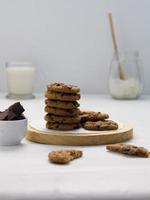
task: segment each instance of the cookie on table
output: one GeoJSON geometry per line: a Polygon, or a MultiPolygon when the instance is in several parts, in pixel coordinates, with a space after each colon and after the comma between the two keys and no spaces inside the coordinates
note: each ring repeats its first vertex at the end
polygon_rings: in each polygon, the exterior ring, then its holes
{"type": "Polygon", "coordinates": [[[49,153],[48,156],[49,161],[53,163],[60,164],[67,164],[71,161],[71,157],[70,156],[67,152],[63,151],[53,151],[49,153]]]}
{"type": "Polygon", "coordinates": [[[150,155],[150,154],[149,150],[143,147],[138,147],[133,145],[123,144],[119,143],[121,144],[114,144],[108,145],[106,146],[107,150],[120,153],[124,154],[133,155],[141,157],[149,157],[150,155]]]}
{"type": "Polygon", "coordinates": [[[79,109],[78,108],[76,109],[65,109],[55,108],[47,106],[45,108],[45,112],[59,116],[77,116],[79,113],[79,109]]]}
{"type": "Polygon", "coordinates": [[[58,164],[67,164],[71,161],[78,158],[82,157],[83,154],[82,151],[78,150],[60,150],[58,151],[53,151],[48,154],[48,158],[50,162],[58,164]]]}
{"type": "Polygon", "coordinates": [[[58,108],[67,109],[73,109],[79,107],[80,105],[77,101],[69,102],[70,101],[66,102],[67,101],[54,100],[46,99],[45,102],[46,105],[49,106],[58,108]]]}
{"type": "Polygon", "coordinates": [[[73,124],[69,123],[71,124],[67,123],[69,124],[64,124],[56,122],[55,123],[49,122],[46,123],[46,128],[50,129],[59,130],[64,130],[64,131],[76,129],[80,127],[80,123],[71,123],[73,124]]]}
{"type": "Polygon", "coordinates": [[[57,116],[52,114],[47,113],[49,114],[46,114],[44,118],[47,122],[51,122],[52,123],[56,122],[64,124],[69,124],[80,123],[80,117],[79,116],[69,117],[63,116],[65,117],[61,116],[57,116]]]}
{"type": "Polygon", "coordinates": [[[47,85],[47,89],[48,91],[59,92],[73,94],[79,93],[80,92],[80,88],[74,85],[71,85],[63,83],[52,83],[47,85]]]}
{"type": "Polygon", "coordinates": [[[84,111],[80,110],[81,122],[91,121],[96,122],[94,121],[104,120],[109,118],[109,115],[104,113],[91,111],[84,111]]]}
{"type": "Polygon", "coordinates": [[[82,124],[83,127],[88,130],[97,130],[101,131],[110,130],[114,130],[118,129],[118,124],[115,122],[111,120],[106,120],[104,121],[95,121],[97,122],[88,121],[82,124]]]}
{"type": "Polygon", "coordinates": [[[67,93],[55,92],[51,92],[47,91],[46,93],[45,91],[45,97],[52,100],[68,101],[76,101],[80,99],[80,94],[71,94],[67,93]]]}

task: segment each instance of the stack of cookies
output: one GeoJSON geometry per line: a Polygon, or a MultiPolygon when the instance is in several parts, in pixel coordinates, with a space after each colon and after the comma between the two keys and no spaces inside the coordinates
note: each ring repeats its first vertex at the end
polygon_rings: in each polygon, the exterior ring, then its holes
{"type": "Polygon", "coordinates": [[[80,104],[76,101],[80,99],[80,88],[76,86],[72,85],[68,85],[63,83],[53,83],[47,85],[47,90],[45,93],[45,97],[47,98],[45,101],[46,106],[45,107],[45,112],[47,113],[45,116],[46,123],[46,127],[49,129],[64,130],[71,130],[80,127],[80,119],[79,112],[80,112],[78,108],[80,104]]]}

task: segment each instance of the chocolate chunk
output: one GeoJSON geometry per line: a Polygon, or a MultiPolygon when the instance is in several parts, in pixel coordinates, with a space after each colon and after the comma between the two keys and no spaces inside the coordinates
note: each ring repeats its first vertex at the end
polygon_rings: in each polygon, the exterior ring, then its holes
{"type": "Polygon", "coordinates": [[[17,116],[20,115],[25,111],[23,107],[20,103],[21,102],[16,102],[18,103],[15,103],[8,108],[9,111],[11,111],[17,115],[17,116]]]}
{"type": "Polygon", "coordinates": [[[2,112],[0,112],[0,120],[7,120],[8,113],[9,113],[8,109],[2,112]]]}
{"type": "Polygon", "coordinates": [[[22,115],[18,116],[12,120],[20,120],[25,119],[25,117],[22,113],[22,115]]]}
{"type": "Polygon", "coordinates": [[[22,113],[25,111],[23,107],[20,103],[21,102],[16,102],[18,103],[15,103],[9,107],[9,108],[2,112],[0,112],[0,120],[16,120],[25,119],[24,115],[22,113]]]}
{"type": "Polygon", "coordinates": [[[20,103],[21,102],[16,102],[18,103],[15,103],[8,108],[9,112],[7,118],[7,120],[14,120],[18,118],[19,118],[19,117],[24,111],[24,109],[20,103]]]}
{"type": "Polygon", "coordinates": [[[14,120],[17,116],[14,112],[8,109],[7,121],[8,120],[14,120]]]}

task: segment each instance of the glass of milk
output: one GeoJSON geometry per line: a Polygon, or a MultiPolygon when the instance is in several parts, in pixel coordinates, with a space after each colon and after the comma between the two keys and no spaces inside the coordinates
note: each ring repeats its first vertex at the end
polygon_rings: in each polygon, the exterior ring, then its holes
{"type": "Polygon", "coordinates": [[[7,88],[8,92],[7,97],[13,99],[27,99],[34,98],[33,93],[32,95],[33,89],[33,84],[34,80],[35,68],[33,64],[28,62],[10,62],[6,63],[6,68],[7,84],[7,88]]]}
{"type": "Polygon", "coordinates": [[[142,79],[143,79],[141,65],[141,61],[139,57],[139,53],[136,51],[130,52],[132,51],[125,51],[124,53],[120,53],[119,56],[119,62],[118,59],[115,54],[111,62],[110,69],[108,84],[109,86],[109,91],[112,97],[118,99],[135,99],[139,97],[142,91],[143,86],[142,79]],[[123,75],[123,79],[120,75],[119,77],[119,66],[121,65],[123,75]]]}

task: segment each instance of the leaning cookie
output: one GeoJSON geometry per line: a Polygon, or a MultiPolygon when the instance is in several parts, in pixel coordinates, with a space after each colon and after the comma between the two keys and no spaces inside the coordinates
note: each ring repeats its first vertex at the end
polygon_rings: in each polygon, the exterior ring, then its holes
{"type": "Polygon", "coordinates": [[[62,116],[57,116],[49,113],[45,115],[44,119],[48,122],[55,123],[56,122],[64,124],[76,124],[80,123],[80,117],[78,116],[71,117],[69,116],[70,117],[62,116]]]}
{"type": "Polygon", "coordinates": [[[143,147],[138,147],[133,145],[123,144],[110,144],[112,145],[108,145],[106,146],[107,150],[120,153],[124,154],[133,155],[141,157],[149,157],[150,155],[150,154],[149,150],[143,147]]]}
{"type": "Polygon", "coordinates": [[[81,122],[91,121],[96,122],[94,121],[104,120],[109,118],[109,115],[104,113],[91,111],[84,111],[80,110],[81,122]]]}
{"type": "Polygon", "coordinates": [[[50,129],[59,130],[63,130],[64,131],[76,129],[80,127],[80,124],[79,123],[69,124],[62,124],[57,122],[53,123],[51,122],[47,122],[46,124],[46,128],[50,129]]]}
{"type": "Polygon", "coordinates": [[[88,121],[82,124],[83,128],[84,128],[88,130],[97,130],[101,131],[110,130],[114,130],[118,129],[118,124],[115,122],[110,120],[107,120],[103,121],[98,121],[94,122],[88,121]]]}
{"type": "Polygon", "coordinates": [[[48,91],[45,93],[45,97],[52,100],[68,101],[75,101],[80,99],[80,94],[70,94],[58,92],[51,92],[48,91]]]}
{"type": "Polygon", "coordinates": [[[50,162],[58,164],[67,164],[71,161],[78,158],[82,157],[83,154],[82,151],[78,150],[60,150],[58,151],[53,151],[48,154],[48,158],[50,162]]]}
{"type": "Polygon", "coordinates": [[[80,88],[74,85],[71,85],[63,83],[52,83],[47,85],[47,89],[48,91],[59,92],[73,94],[79,93],[80,92],[80,88]]]}
{"type": "Polygon", "coordinates": [[[76,108],[80,106],[80,104],[76,101],[68,102],[70,101],[66,102],[67,101],[54,100],[46,99],[45,102],[46,105],[49,106],[57,108],[68,109],[72,109],[76,108]]]}
{"type": "Polygon", "coordinates": [[[45,112],[59,116],[77,116],[79,113],[79,109],[78,108],[76,109],[63,109],[55,108],[47,106],[45,108],[45,112]]]}

